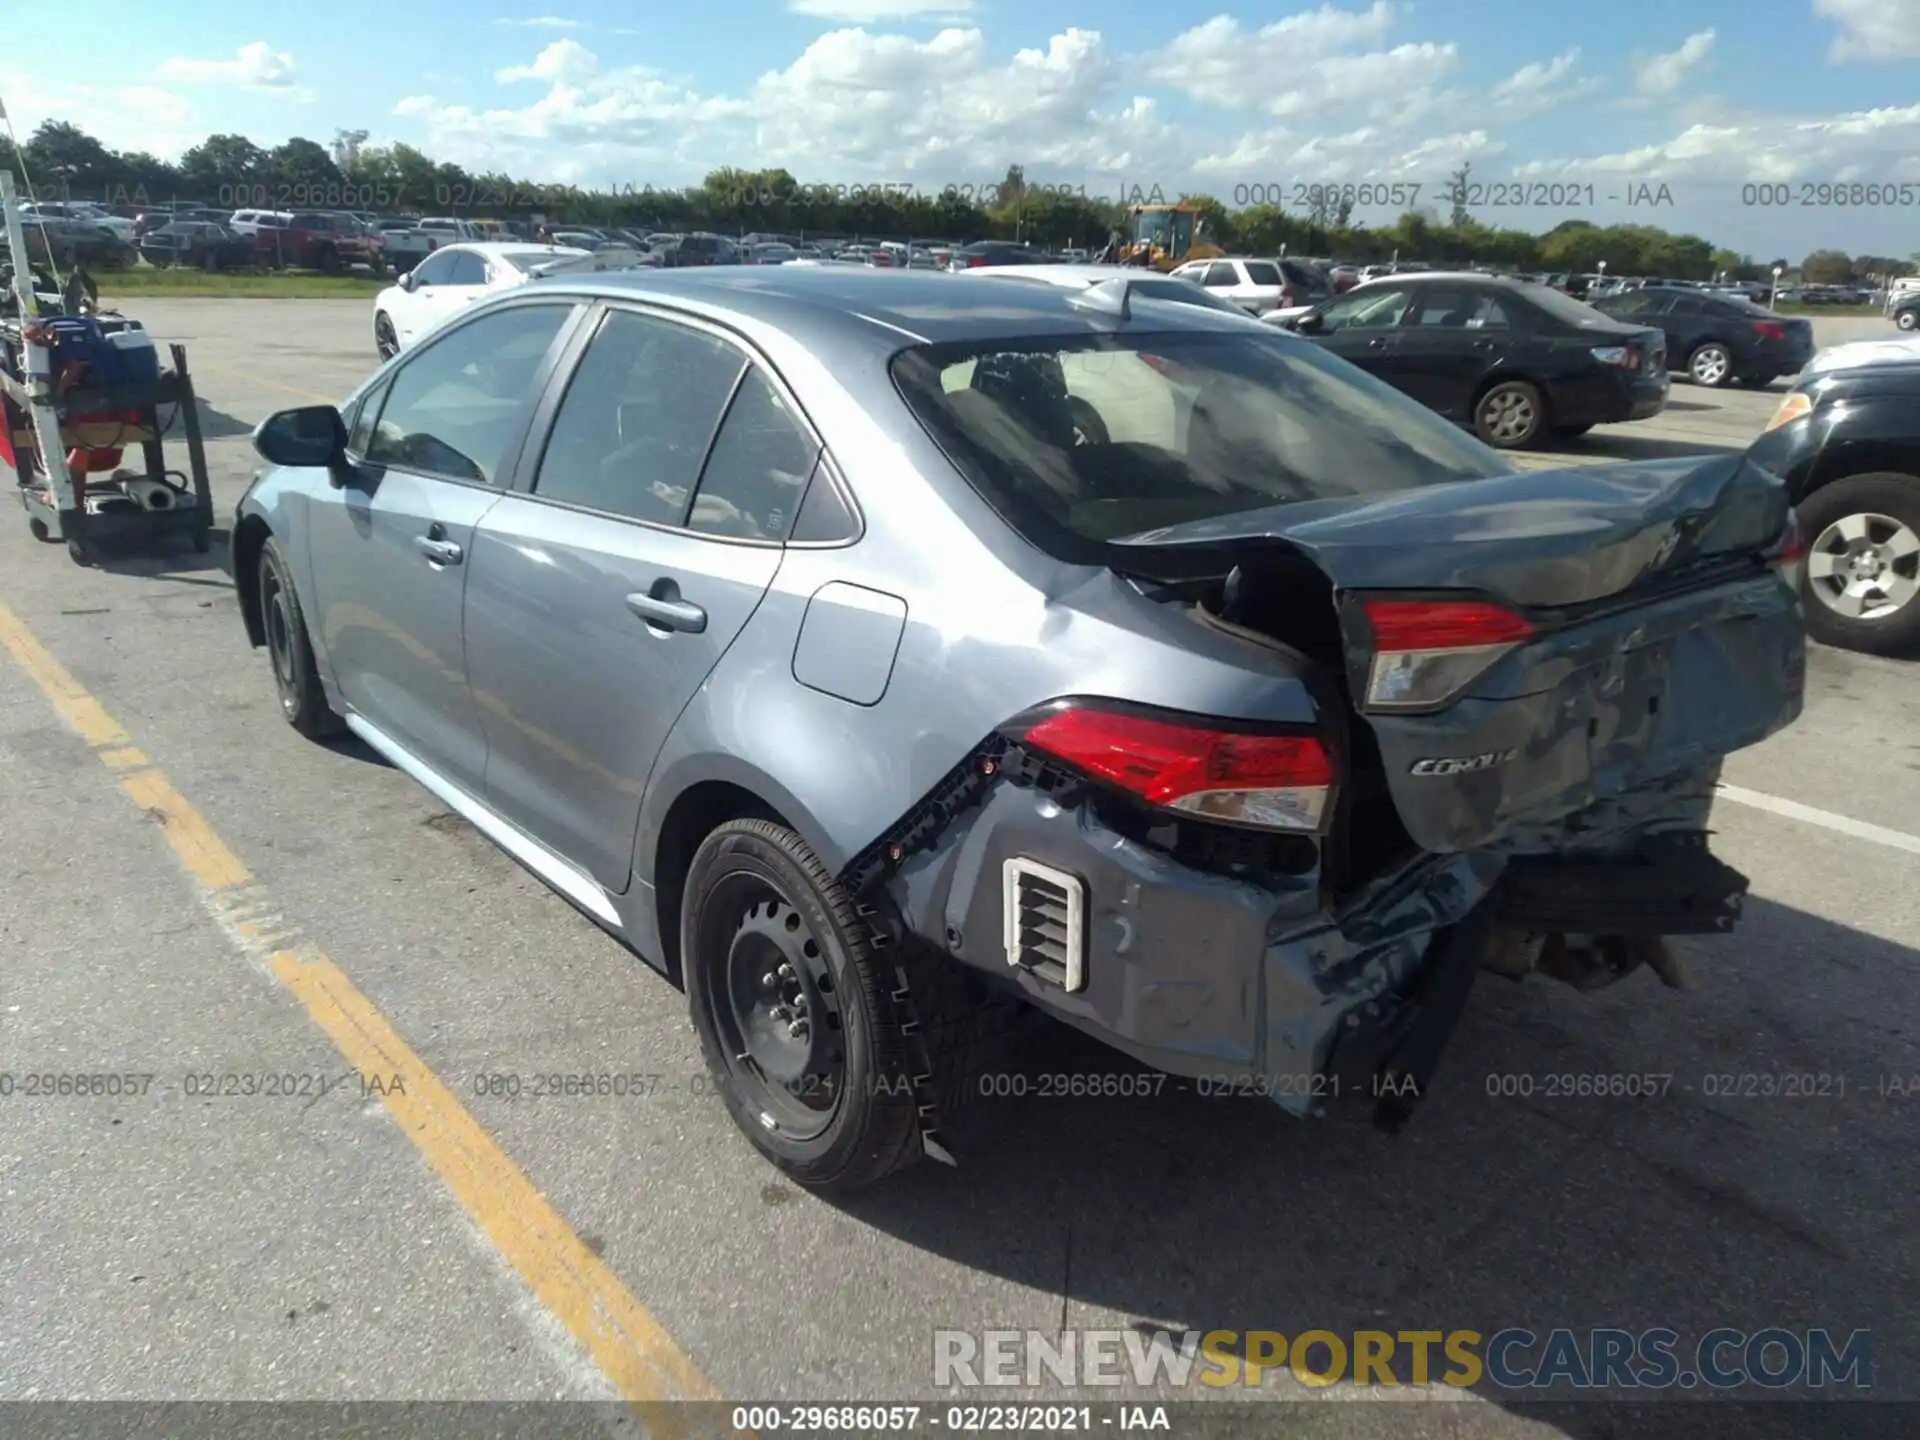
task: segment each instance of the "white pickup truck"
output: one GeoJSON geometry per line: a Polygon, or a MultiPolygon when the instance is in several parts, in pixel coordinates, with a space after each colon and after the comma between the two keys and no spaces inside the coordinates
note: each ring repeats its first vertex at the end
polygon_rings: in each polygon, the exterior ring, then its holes
{"type": "Polygon", "coordinates": [[[381,226],[384,257],[397,273],[405,273],[443,245],[489,238],[486,230],[474,222],[451,217],[426,217],[414,223],[381,226]]]}

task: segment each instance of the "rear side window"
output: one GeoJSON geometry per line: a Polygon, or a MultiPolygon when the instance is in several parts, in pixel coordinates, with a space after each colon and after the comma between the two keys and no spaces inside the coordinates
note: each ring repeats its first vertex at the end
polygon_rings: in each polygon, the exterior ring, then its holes
{"type": "Polygon", "coordinates": [[[538,471],[534,491],[542,497],[640,521],[677,527],[685,522],[696,481],[746,362],[736,348],[706,333],[657,318],[617,310],[606,317],[571,378],[538,471]]]}
{"type": "Polygon", "coordinates": [[[748,370],[723,421],[700,480],[687,526],[704,534],[771,541],[785,540],[821,450],[764,374],[756,368],[748,370]]]}
{"type": "Polygon", "coordinates": [[[1278,267],[1269,262],[1246,262],[1244,266],[1248,280],[1253,285],[1278,287],[1284,283],[1278,267]]]}

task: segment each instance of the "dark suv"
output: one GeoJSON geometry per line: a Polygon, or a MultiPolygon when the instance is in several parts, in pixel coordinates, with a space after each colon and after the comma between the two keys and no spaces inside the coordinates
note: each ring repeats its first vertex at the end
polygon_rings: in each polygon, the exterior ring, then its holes
{"type": "Polygon", "coordinates": [[[1744,298],[1706,293],[1688,288],[1651,285],[1641,289],[1604,297],[1593,302],[1594,308],[1625,322],[1658,326],[1666,335],[1669,361],[1697,384],[1716,389],[1736,382],[1759,388],[1781,376],[1797,373],[1815,351],[1810,321],[1780,315],[1744,298]]]}
{"type": "Polygon", "coordinates": [[[740,264],[740,250],[731,239],[717,234],[695,232],[682,237],[663,256],[663,265],[670,267],[688,267],[740,264]]]}

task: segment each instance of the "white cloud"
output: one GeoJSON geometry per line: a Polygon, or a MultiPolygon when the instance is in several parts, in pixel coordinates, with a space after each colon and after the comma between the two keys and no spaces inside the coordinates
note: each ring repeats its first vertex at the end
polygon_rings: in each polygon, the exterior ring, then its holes
{"type": "Polygon", "coordinates": [[[977,0],[793,0],[789,7],[792,12],[809,17],[856,25],[868,25],[893,21],[961,20],[974,11],[977,0]]]}
{"type": "Polygon", "coordinates": [[[432,95],[416,95],[403,98],[394,107],[392,113],[399,116],[418,116],[431,115],[439,107],[439,103],[432,95]]]}
{"type": "Polygon", "coordinates": [[[1720,121],[1693,123],[1669,140],[1628,151],[1578,158],[1536,161],[1519,167],[1516,174],[1584,179],[1611,176],[1624,179],[1724,185],[1798,179],[1841,182],[1895,179],[1920,180],[1920,107],[1919,103],[1819,117],[1730,114],[1720,121]]]}
{"type": "Polygon", "coordinates": [[[1879,62],[1920,58],[1920,7],[1904,0],[1814,0],[1814,15],[1835,21],[1841,31],[1833,41],[1829,58],[1836,63],[1852,60],[1879,62]]]}
{"type": "Polygon", "coordinates": [[[110,149],[173,157],[205,138],[207,127],[188,98],[166,87],[137,84],[97,85],[53,80],[43,68],[32,71],[0,71],[0,88],[13,129],[24,139],[45,120],[71,120],[110,149]]]}
{"type": "Polygon", "coordinates": [[[1669,96],[1679,90],[1690,74],[1706,57],[1716,40],[1716,31],[1710,29],[1689,35],[1677,50],[1656,55],[1635,57],[1633,64],[1638,89],[1642,95],[1653,97],[1669,96]]]}
{"type": "Polygon", "coordinates": [[[496,79],[504,84],[532,80],[558,84],[575,83],[588,79],[598,72],[598,58],[576,40],[562,39],[551,43],[542,49],[530,65],[505,68],[496,72],[496,79]]]}
{"type": "MultiPolygon", "coordinates": [[[[1288,113],[1287,95],[1323,91],[1316,72],[1333,57],[1379,65],[1377,54],[1350,55],[1356,47],[1381,43],[1396,22],[1395,6],[1378,0],[1367,11],[1348,11],[1329,5],[1295,14],[1250,32],[1231,16],[1219,15],[1176,36],[1172,41],[1142,58],[1142,72],[1147,79],[1205,103],[1231,109],[1288,113]]],[[[1453,47],[1401,47],[1399,52],[1453,47]]]]}
{"type": "Polygon", "coordinates": [[[180,82],[214,84],[235,84],[258,89],[285,89],[293,86],[294,62],[290,54],[275,52],[266,41],[254,41],[241,46],[233,58],[213,60],[175,57],[164,60],[159,68],[159,78],[180,82]]]}
{"type": "Polygon", "coordinates": [[[532,29],[565,30],[576,30],[585,28],[583,22],[577,20],[547,15],[522,18],[501,18],[494,21],[494,25],[532,29]]]}

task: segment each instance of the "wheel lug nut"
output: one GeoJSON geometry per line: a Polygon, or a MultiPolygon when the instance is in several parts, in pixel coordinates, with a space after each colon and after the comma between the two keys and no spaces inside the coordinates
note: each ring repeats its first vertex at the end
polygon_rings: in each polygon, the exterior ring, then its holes
{"type": "Polygon", "coordinates": [[[764,988],[771,989],[775,987],[778,983],[779,978],[775,972],[770,971],[763,974],[761,983],[764,988]]]}
{"type": "Polygon", "coordinates": [[[789,1038],[804,1038],[807,1033],[808,1027],[804,1020],[794,1020],[788,1027],[789,1038]]]}
{"type": "Polygon", "coordinates": [[[779,979],[789,981],[795,979],[795,972],[791,963],[783,963],[778,968],[777,974],[779,979]]]}

